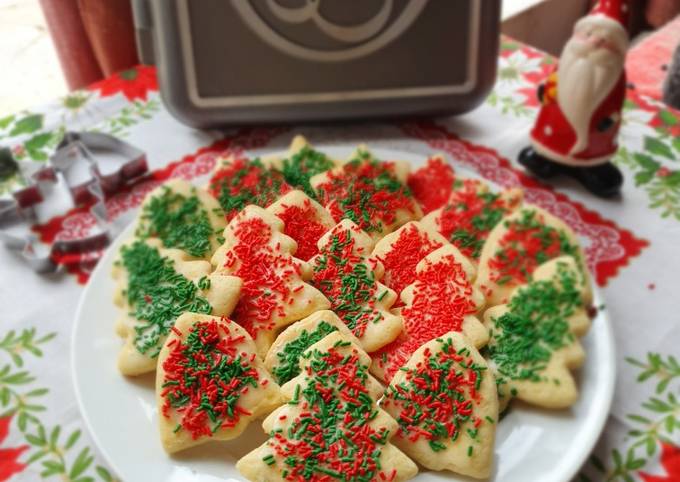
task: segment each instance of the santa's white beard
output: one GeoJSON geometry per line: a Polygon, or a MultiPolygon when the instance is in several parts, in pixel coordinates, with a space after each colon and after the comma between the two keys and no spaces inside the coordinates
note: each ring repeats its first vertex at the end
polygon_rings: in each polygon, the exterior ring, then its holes
{"type": "Polygon", "coordinates": [[[605,49],[593,49],[586,45],[579,39],[571,39],[566,46],[560,60],[558,71],[557,101],[563,113],[576,134],[576,141],[570,152],[571,156],[587,148],[589,128],[594,111],[600,107],[601,103],[613,89],[620,76],[623,65],[623,60],[620,55],[605,49]]]}

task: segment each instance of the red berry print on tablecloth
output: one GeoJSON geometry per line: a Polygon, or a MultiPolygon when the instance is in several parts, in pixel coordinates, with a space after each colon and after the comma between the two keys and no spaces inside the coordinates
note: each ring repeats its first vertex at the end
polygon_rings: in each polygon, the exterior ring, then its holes
{"type": "Polygon", "coordinates": [[[148,92],[155,92],[159,90],[155,67],[140,65],[128,70],[118,72],[107,78],[90,85],[88,90],[94,90],[98,91],[102,97],[107,97],[121,92],[130,102],[137,100],[147,101],[148,92]]]}
{"type": "Polygon", "coordinates": [[[0,481],[8,481],[15,475],[23,472],[26,466],[18,460],[25,451],[29,449],[29,445],[24,445],[16,447],[3,447],[2,444],[8,436],[10,425],[13,417],[12,415],[0,418],[0,481]]]}
{"type": "Polygon", "coordinates": [[[661,442],[662,452],[660,462],[666,475],[653,475],[643,472],[638,473],[644,482],[676,482],[680,481],[680,447],[669,443],[661,442]]]}

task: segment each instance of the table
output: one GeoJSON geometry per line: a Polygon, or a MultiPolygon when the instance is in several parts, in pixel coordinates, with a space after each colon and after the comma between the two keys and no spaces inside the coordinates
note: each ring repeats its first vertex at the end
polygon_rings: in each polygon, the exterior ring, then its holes
{"type": "MultiPolygon", "coordinates": [[[[612,413],[597,448],[578,476],[580,481],[680,481],[680,289],[680,113],[631,90],[627,95],[620,149],[615,161],[625,173],[626,183],[621,201],[607,201],[594,198],[567,179],[553,189],[526,176],[513,160],[525,144],[537,106],[534,90],[555,60],[543,53],[504,37],[499,61],[498,82],[485,104],[465,116],[424,122],[389,123],[354,126],[231,129],[223,133],[193,130],[175,121],[161,104],[154,68],[142,66],[123,72],[39,108],[0,118],[0,143],[10,146],[17,158],[45,162],[65,130],[93,130],[115,134],[146,151],[152,173],[140,183],[106,201],[110,216],[121,226],[150,189],[169,177],[191,179],[209,173],[219,153],[247,151],[268,146],[284,149],[295,131],[303,133],[314,142],[360,142],[427,155],[444,151],[456,165],[462,165],[503,186],[523,186],[528,200],[562,217],[582,237],[594,279],[604,294],[617,339],[619,376],[612,413]]],[[[75,403],[69,364],[70,333],[77,300],[99,254],[78,259],[67,271],[49,276],[34,274],[12,252],[0,248],[0,306],[5,307],[0,323],[0,480],[116,481],[89,439],[75,403]]],[[[35,225],[34,230],[44,243],[84,236],[94,227],[94,218],[87,208],[78,208],[35,225]]],[[[13,188],[11,180],[0,184],[0,195],[13,188]]]]}

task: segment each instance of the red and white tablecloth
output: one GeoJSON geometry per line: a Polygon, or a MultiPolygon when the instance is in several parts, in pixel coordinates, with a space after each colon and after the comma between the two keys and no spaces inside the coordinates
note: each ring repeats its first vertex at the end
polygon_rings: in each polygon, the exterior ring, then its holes
{"type": "MultiPolygon", "coordinates": [[[[578,476],[583,481],[680,481],[680,113],[630,90],[625,106],[620,150],[615,159],[627,177],[621,201],[596,200],[568,180],[553,188],[527,177],[513,159],[525,144],[537,106],[534,89],[555,60],[540,52],[505,38],[499,60],[498,82],[485,104],[465,116],[426,122],[390,123],[341,127],[231,129],[225,133],[198,131],[182,125],[172,118],[161,103],[154,68],[144,66],[122,72],[81,91],[74,92],[43,107],[0,117],[0,145],[9,146],[18,159],[45,162],[66,130],[91,130],[115,134],[146,151],[152,174],[107,201],[110,216],[121,226],[149,190],[167,178],[191,179],[209,173],[219,153],[273,147],[285,149],[293,133],[302,133],[314,143],[360,143],[423,154],[445,152],[455,166],[463,166],[502,186],[523,186],[528,201],[538,204],[564,219],[582,238],[594,277],[606,300],[606,308],[614,325],[618,352],[618,378],[613,410],[597,448],[578,476]]],[[[76,406],[69,367],[70,334],[77,301],[97,257],[96,253],[71,265],[65,273],[48,276],[34,274],[11,252],[0,247],[0,480],[110,481],[115,479],[88,437],[76,406]]],[[[34,231],[44,243],[85,236],[96,225],[87,205],[34,225],[34,231]]],[[[16,179],[0,183],[0,196],[16,187],[16,179]]],[[[115,413],[115,403],[111,401],[112,416],[123,416],[115,413]]]]}

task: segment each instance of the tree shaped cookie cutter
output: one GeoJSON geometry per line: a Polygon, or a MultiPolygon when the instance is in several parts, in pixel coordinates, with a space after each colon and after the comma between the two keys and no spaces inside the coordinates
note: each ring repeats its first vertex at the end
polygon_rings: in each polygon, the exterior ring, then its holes
{"type": "MultiPolygon", "coordinates": [[[[18,253],[35,272],[54,272],[69,259],[79,259],[81,255],[103,249],[112,240],[111,226],[106,206],[106,198],[149,171],[145,153],[134,146],[108,134],[85,132],[67,132],[46,166],[29,163],[18,163],[12,159],[24,187],[13,192],[11,196],[0,199],[0,240],[7,248],[18,253]],[[90,213],[95,217],[96,227],[93,233],[79,239],[67,240],[58,240],[48,246],[40,242],[37,236],[31,232],[30,226],[38,221],[38,209],[41,204],[49,201],[50,185],[56,185],[61,178],[68,190],[73,205],[91,204],[90,213]],[[115,161],[110,157],[115,154],[115,161]]],[[[12,155],[5,151],[4,156],[12,155]]]]}

